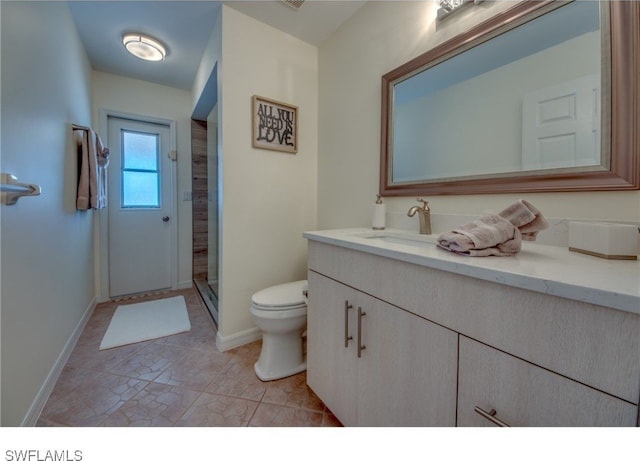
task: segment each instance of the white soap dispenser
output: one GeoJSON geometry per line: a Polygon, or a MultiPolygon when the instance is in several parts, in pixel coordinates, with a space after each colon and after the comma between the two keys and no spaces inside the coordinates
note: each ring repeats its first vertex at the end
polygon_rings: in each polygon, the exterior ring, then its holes
{"type": "Polygon", "coordinates": [[[385,230],[385,205],[382,201],[380,195],[377,195],[377,199],[375,204],[373,205],[372,222],[372,229],[377,230],[385,230]]]}

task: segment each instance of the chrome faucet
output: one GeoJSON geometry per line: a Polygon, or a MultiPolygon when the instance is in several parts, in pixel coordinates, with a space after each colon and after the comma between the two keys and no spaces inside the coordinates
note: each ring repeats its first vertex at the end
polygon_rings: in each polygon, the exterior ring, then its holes
{"type": "Polygon", "coordinates": [[[410,208],[407,215],[412,218],[417,212],[419,217],[420,229],[420,234],[431,234],[430,209],[428,205],[428,201],[418,197],[417,201],[422,203],[422,206],[414,206],[410,208]]]}

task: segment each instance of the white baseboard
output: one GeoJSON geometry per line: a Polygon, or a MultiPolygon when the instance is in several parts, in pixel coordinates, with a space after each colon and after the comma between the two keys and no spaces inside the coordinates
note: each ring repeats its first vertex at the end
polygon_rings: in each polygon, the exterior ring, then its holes
{"type": "Polygon", "coordinates": [[[185,280],[187,281],[182,281],[178,282],[177,289],[184,289],[191,288],[193,285],[193,281],[191,280],[185,280]]]}
{"type": "Polygon", "coordinates": [[[252,342],[262,338],[262,334],[260,330],[256,328],[252,328],[229,336],[222,336],[218,330],[216,337],[216,345],[219,350],[223,352],[252,342]]]}
{"type": "Polygon", "coordinates": [[[22,426],[35,426],[47,401],[48,400],[59,377],[71,354],[75,346],[98,302],[97,297],[94,297],[86,309],[80,320],[62,350],[26,414],[22,422],[22,426]]]}
{"type": "MultiPolygon", "coordinates": [[[[185,281],[179,282],[175,288],[169,288],[140,293],[132,295],[130,296],[139,296],[142,294],[154,294],[171,290],[171,291],[175,290],[179,290],[188,289],[193,287],[193,282],[189,280],[190,281],[185,281]]],[[[97,299],[97,303],[100,303],[112,301],[115,299],[120,299],[125,298],[129,295],[124,295],[120,297],[111,298],[109,295],[99,295],[97,299]]]]}

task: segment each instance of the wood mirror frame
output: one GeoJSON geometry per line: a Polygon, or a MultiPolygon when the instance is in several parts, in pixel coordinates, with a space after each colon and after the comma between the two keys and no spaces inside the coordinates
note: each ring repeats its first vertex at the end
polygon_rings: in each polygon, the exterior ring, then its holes
{"type": "Polygon", "coordinates": [[[387,196],[448,195],[568,191],[639,190],[640,184],[640,2],[630,1],[610,1],[610,57],[611,107],[610,122],[610,160],[609,169],[585,172],[576,172],[542,173],[481,178],[442,180],[396,184],[392,183],[389,143],[391,142],[389,125],[392,121],[391,114],[394,82],[434,62],[438,62],[476,44],[511,23],[523,21],[554,1],[524,1],[430,50],[386,74],[382,78],[380,186],[380,195],[387,196]]]}

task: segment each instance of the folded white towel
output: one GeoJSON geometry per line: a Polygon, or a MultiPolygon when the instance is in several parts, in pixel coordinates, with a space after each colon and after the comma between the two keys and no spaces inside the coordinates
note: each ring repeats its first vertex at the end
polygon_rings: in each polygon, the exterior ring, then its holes
{"type": "Polygon", "coordinates": [[[438,246],[449,251],[470,256],[509,256],[517,254],[520,250],[522,240],[535,240],[539,231],[547,228],[548,224],[538,209],[525,200],[519,200],[498,214],[489,214],[458,227],[449,232],[442,233],[438,237],[438,246]]]}

